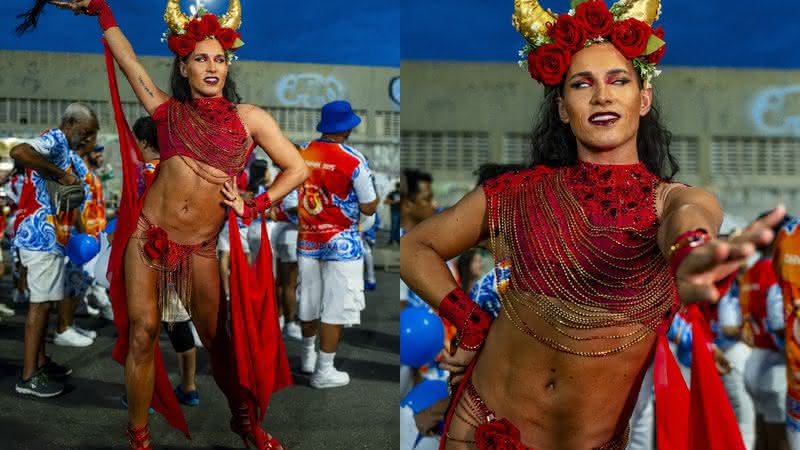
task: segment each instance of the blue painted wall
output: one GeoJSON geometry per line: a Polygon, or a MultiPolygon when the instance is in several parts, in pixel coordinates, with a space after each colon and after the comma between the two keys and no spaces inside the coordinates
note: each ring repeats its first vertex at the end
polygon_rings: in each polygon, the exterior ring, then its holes
{"type": "MultiPolygon", "coordinates": [[[[238,52],[239,58],[252,60],[398,67],[400,58],[400,0],[314,0],[296,1],[274,0],[243,0],[243,24],[241,30],[246,45],[238,52]]],[[[20,38],[13,32],[19,20],[14,17],[32,5],[32,0],[3,1],[0,7],[0,48],[11,50],[55,51],[97,53],[102,51],[99,26],[94,18],[83,16],[76,17],[70,12],[48,6],[43,14],[38,28],[20,38]]],[[[166,0],[108,0],[118,22],[140,55],[170,56],[165,43],[160,42],[161,34],[167,29],[162,18],[166,0]]],[[[226,0],[205,0],[206,7],[214,13],[224,13],[228,5],[226,0]]],[[[195,1],[181,0],[185,11],[195,1]]]]}

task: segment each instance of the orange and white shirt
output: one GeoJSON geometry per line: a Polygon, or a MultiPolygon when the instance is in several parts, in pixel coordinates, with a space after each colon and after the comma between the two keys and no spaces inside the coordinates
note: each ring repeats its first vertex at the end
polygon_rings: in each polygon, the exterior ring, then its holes
{"type": "Polygon", "coordinates": [[[787,373],[787,427],[795,431],[800,431],[800,218],[794,217],[787,221],[780,230],[776,238],[773,259],[774,266],[783,297],[783,309],[785,324],[785,350],[787,373]]]}

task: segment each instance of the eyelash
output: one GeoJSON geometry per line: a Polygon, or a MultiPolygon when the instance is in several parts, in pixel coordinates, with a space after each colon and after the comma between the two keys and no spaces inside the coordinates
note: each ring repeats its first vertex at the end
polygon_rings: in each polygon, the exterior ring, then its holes
{"type": "MultiPolygon", "coordinates": [[[[587,86],[591,85],[587,82],[583,81],[579,81],[569,85],[574,89],[578,89],[582,87],[582,85],[587,85],[587,86]]],[[[630,81],[629,79],[622,78],[620,79],[615,80],[610,84],[622,83],[618,85],[625,85],[631,82],[630,81]]]]}
{"type": "MultiPolygon", "coordinates": [[[[198,57],[194,59],[197,62],[204,62],[206,58],[204,57],[198,57]]],[[[220,63],[222,63],[226,62],[224,58],[220,57],[215,60],[215,62],[220,63]]]]}

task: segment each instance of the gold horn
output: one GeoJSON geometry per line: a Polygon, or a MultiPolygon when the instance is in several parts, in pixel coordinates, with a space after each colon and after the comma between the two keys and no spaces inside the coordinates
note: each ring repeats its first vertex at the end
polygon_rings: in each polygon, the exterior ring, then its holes
{"type": "Polygon", "coordinates": [[[187,16],[180,10],[179,0],[168,0],[164,15],[164,19],[167,25],[173,34],[180,34],[184,32],[185,25],[189,20],[187,16]]]}
{"type": "Polygon", "coordinates": [[[660,0],[620,0],[619,4],[622,8],[622,12],[619,17],[619,20],[624,20],[630,18],[634,18],[651,25],[658,19],[660,12],[660,0]]]}
{"type": "Polygon", "coordinates": [[[514,7],[514,14],[512,17],[512,24],[523,36],[526,40],[532,43],[535,41],[536,36],[543,35],[547,32],[546,23],[555,23],[557,19],[548,8],[547,11],[542,8],[537,0],[515,0],[514,7]]]}
{"type": "Polygon", "coordinates": [[[229,7],[227,12],[223,15],[220,23],[221,27],[230,28],[235,30],[239,28],[241,24],[241,12],[242,12],[240,0],[229,0],[229,7]]]}

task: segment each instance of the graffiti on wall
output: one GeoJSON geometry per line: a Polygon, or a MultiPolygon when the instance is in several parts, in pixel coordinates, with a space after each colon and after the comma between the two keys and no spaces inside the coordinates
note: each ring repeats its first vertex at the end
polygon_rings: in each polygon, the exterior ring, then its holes
{"type": "Polygon", "coordinates": [[[398,106],[400,105],[400,77],[396,76],[391,78],[389,84],[389,95],[392,102],[398,106]]]}
{"type": "Polygon", "coordinates": [[[294,73],[285,75],[278,79],[276,86],[276,95],[279,102],[284,106],[295,107],[318,108],[329,102],[345,98],[344,84],[334,76],[310,72],[308,73],[294,73]]]}
{"type": "Polygon", "coordinates": [[[800,136],[800,85],[790,85],[788,86],[774,87],[761,90],[755,95],[751,109],[751,117],[756,128],[765,135],[791,136],[800,136]]]}

